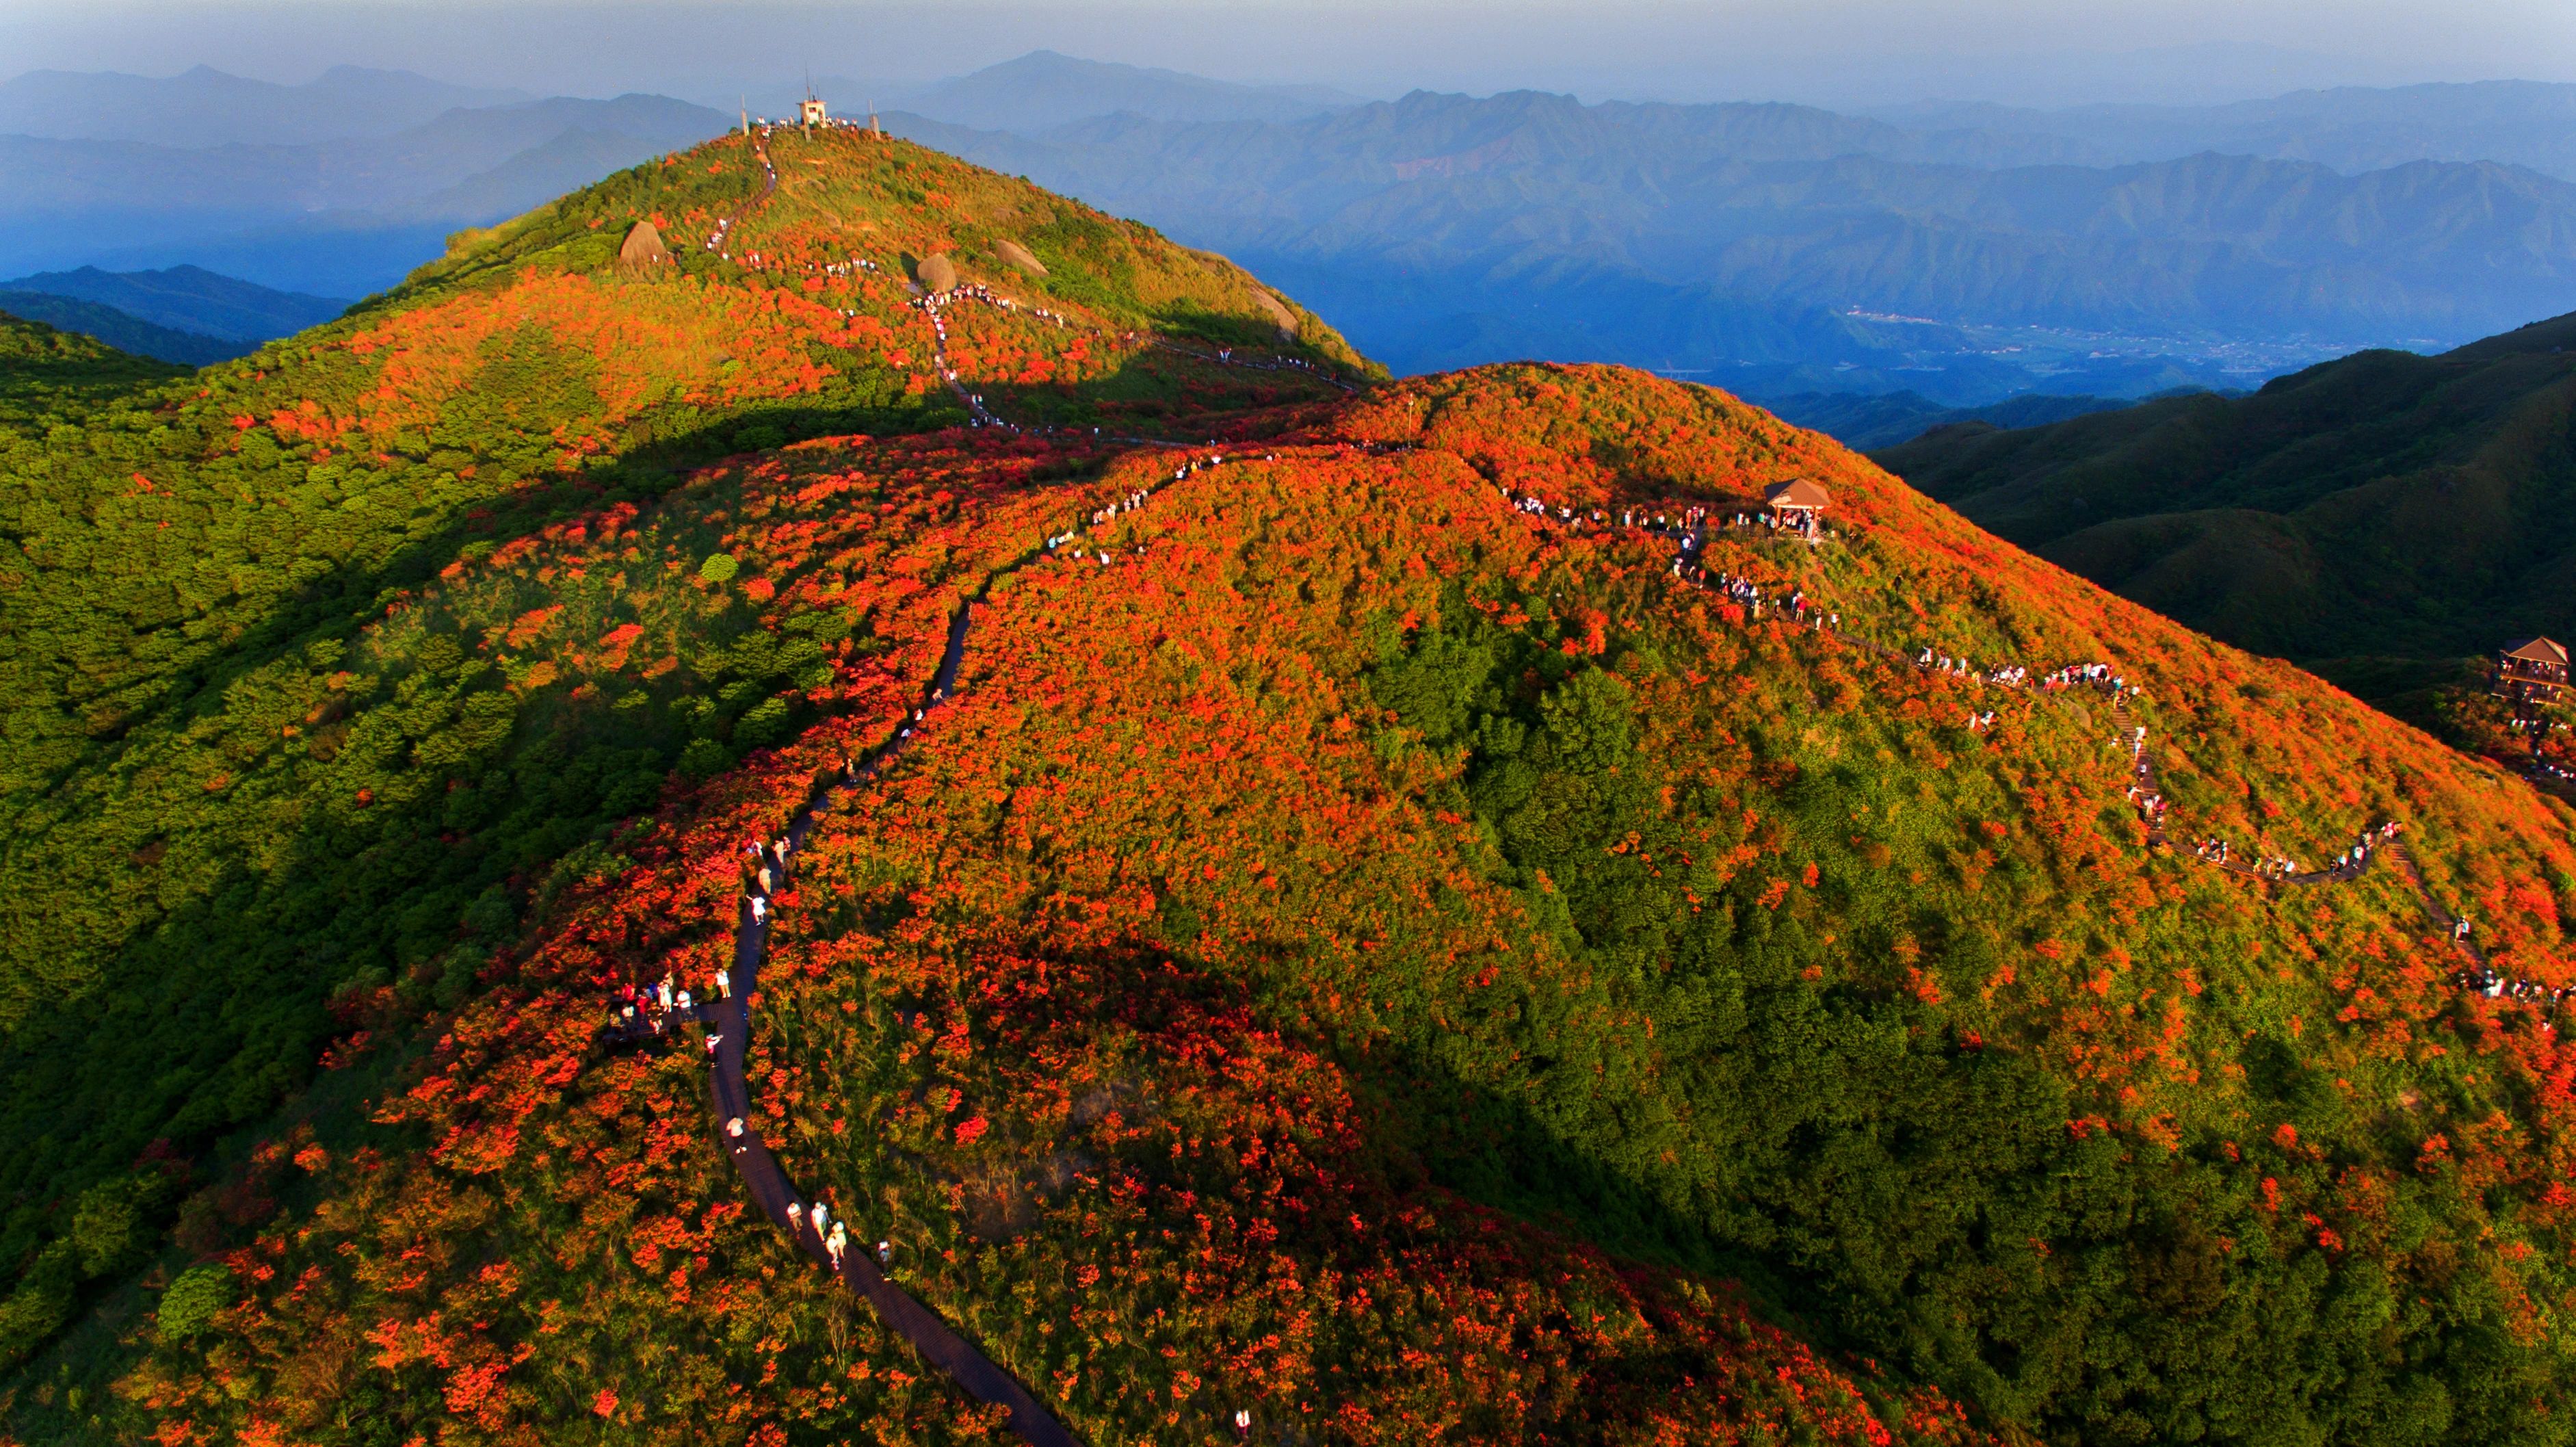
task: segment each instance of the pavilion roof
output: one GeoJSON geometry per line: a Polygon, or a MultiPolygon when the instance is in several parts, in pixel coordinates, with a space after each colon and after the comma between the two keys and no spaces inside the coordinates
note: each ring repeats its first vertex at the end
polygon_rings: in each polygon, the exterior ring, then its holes
{"type": "Polygon", "coordinates": [[[1808,479],[1798,478],[1772,487],[1765,492],[1766,503],[1774,507],[1820,509],[1830,505],[1830,495],[1824,487],[1808,479]]]}

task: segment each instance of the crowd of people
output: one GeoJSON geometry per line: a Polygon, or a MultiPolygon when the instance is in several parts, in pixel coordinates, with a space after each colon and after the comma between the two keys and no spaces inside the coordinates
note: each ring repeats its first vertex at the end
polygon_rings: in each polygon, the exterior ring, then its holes
{"type": "MultiPolygon", "coordinates": [[[[612,1046],[665,1046],[676,1037],[682,1025],[711,1018],[703,1003],[666,973],[657,984],[624,984],[613,994],[606,1023],[601,1028],[602,1039],[612,1046]]],[[[728,998],[726,972],[718,970],[712,978],[710,1000],[728,998]]]]}
{"type": "MultiPolygon", "coordinates": [[[[728,236],[735,222],[764,201],[776,188],[777,174],[764,145],[771,129],[764,123],[760,133],[764,144],[755,145],[754,154],[765,171],[763,189],[750,201],[736,211],[718,219],[703,242],[704,249],[727,261],[736,261],[728,249],[728,236]]],[[[754,269],[767,269],[762,258],[755,252],[737,263],[754,269]]]]}
{"type": "MultiPolygon", "coordinates": [[[[1203,470],[1218,467],[1233,459],[1220,453],[1185,461],[1175,468],[1168,479],[1157,487],[1133,491],[1090,513],[1087,523],[1094,528],[1105,527],[1123,514],[1141,507],[1163,486],[1186,479],[1203,470]]],[[[1043,541],[1042,550],[1046,555],[1063,557],[1078,561],[1095,558],[1101,566],[1109,566],[1115,555],[1108,547],[1095,545],[1086,548],[1087,536],[1080,523],[1064,532],[1050,535],[1043,541]]],[[[1130,551],[1140,553],[1144,551],[1143,544],[1136,544],[1130,551]]],[[[1276,460],[1276,453],[1265,454],[1265,460],[1276,460]]]]}
{"type": "MultiPolygon", "coordinates": [[[[2380,846],[2396,839],[2401,826],[2392,820],[2361,830],[2352,843],[2325,868],[2311,872],[2289,855],[2265,854],[2246,860],[2230,841],[2215,835],[2194,842],[2193,854],[2201,860],[2256,877],[2298,883],[2352,880],[2368,870],[2380,846]]],[[[2155,806],[2150,820],[2161,820],[2162,799],[2150,794],[2143,799],[2155,806]]],[[[2453,941],[2465,942],[2468,934],[2461,921],[2454,921],[2453,941]]],[[[2133,799],[2141,798],[2138,790],[2133,787],[2133,799]]]]}
{"type": "MultiPolygon", "coordinates": [[[[2516,977],[2508,977],[2483,966],[2462,973],[2457,977],[2458,983],[2491,999],[2509,999],[2553,1007],[2566,1003],[2571,996],[2576,996],[2576,987],[2553,985],[2516,977]]],[[[2454,936],[2465,940],[2465,933],[2454,936]]]]}

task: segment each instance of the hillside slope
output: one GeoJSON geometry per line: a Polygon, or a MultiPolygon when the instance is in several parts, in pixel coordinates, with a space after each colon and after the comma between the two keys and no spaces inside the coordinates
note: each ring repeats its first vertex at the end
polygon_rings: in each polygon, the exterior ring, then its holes
{"type": "Polygon", "coordinates": [[[2560,317],[2432,357],[2374,351],[2309,369],[2239,398],[2185,397],[2009,432],[1951,430],[1873,454],[1876,461],[1989,529],[2179,621],[2251,649],[2299,660],[2382,697],[2460,658],[2485,655],[2509,637],[2576,632],[2576,463],[2567,428],[2576,403],[2576,317],[2560,317]],[[2372,658],[2416,662],[2414,669],[2370,669],[2372,658]]]}
{"type": "Polygon", "coordinates": [[[478,970],[578,856],[681,779],[703,778],[811,721],[818,707],[798,694],[844,634],[771,642],[750,610],[691,591],[730,530],[711,518],[665,568],[612,554],[577,571],[469,585],[569,526],[596,540],[710,460],[819,433],[982,437],[982,396],[1066,430],[1219,435],[1278,408],[1338,397],[1366,368],[1336,337],[1221,260],[911,145],[839,132],[728,140],[615,178],[484,234],[338,320],[174,383],[168,369],[14,325],[1,424],[0,819],[0,1252],[13,1282],[0,1314],[0,1358],[17,1361],[157,1247],[187,1191],[249,1146],[232,1136],[304,1087],[339,1014],[371,1019],[393,1039],[470,994],[478,970]],[[908,270],[943,252],[973,289],[928,306],[908,270]],[[664,259],[619,264],[629,229],[653,219],[669,239],[664,259]],[[609,699],[592,674],[631,658],[641,674],[609,699]],[[1042,260],[1042,277],[996,261],[1005,241],[1042,260]]]}
{"type": "MultiPolygon", "coordinates": [[[[1263,1440],[1908,1441],[2563,1442],[2570,1062],[2549,993],[2570,979],[2576,815],[2287,668],[2209,642],[1992,539],[1844,451],[1712,392],[1604,369],[1514,367],[1418,380],[1303,413],[1298,430],[1186,451],[994,430],[933,440],[822,439],[712,468],[647,511],[595,513],[431,584],[359,646],[515,676],[580,667],[609,698],[661,648],[586,643],[617,611],[584,601],[613,562],[694,609],[741,609],[752,648],[820,644],[782,699],[814,721],[583,855],[353,1126],[282,1131],[192,1217],[198,1256],[96,1401],[115,1431],[194,1438],[989,1440],[996,1426],[742,1202],[686,1023],[670,1053],[600,1048],[617,987],[742,969],[746,888],[770,892],[749,1037],[719,1044],[752,1096],[744,1128],[1082,1441],[1206,1442],[1245,1411],[1263,1440]],[[782,879],[757,881],[745,854],[857,754],[901,736],[906,751],[833,797],[782,879]],[[1815,547],[1733,519],[1792,475],[1833,488],[1833,535],[1815,547]],[[563,615],[451,634],[449,599],[577,580],[563,615]],[[2219,866],[2188,843],[2303,861],[2297,882],[2219,866]],[[962,606],[957,692],[915,716],[962,606]],[[1651,515],[1714,510],[1687,558],[1651,515]],[[2362,830],[2397,821],[2400,844],[2328,869],[2362,830]],[[2092,664],[2141,695],[2051,676],[2092,664]],[[2130,802],[2143,781],[2173,806],[2153,825],[2130,802]],[[714,529],[727,566],[687,567],[714,529]]],[[[30,1441],[73,1425],[60,1398],[21,1418],[30,1441]]],[[[356,1079],[380,1046],[352,1033],[335,1056],[356,1079]]]]}

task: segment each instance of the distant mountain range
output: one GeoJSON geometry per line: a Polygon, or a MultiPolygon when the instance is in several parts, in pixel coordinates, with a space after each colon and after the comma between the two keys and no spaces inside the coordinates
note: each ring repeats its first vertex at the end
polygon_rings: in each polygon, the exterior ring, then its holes
{"type": "Polygon", "coordinates": [[[191,266],[114,274],[89,266],[71,272],[39,273],[0,283],[0,289],[52,294],[109,306],[150,324],[236,341],[259,342],[287,335],[335,318],[350,305],[347,300],[274,290],[191,266]]]}
{"type": "MultiPolygon", "coordinates": [[[[2435,350],[2576,306],[2576,88],[2526,83],[2319,91],[2207,108],[1924,106],[1860,116],[1786,104],[1594,104],[1538,93],[1365,100],[1322,88],[1243,85],[1044,52],[892,97],[884,119],[898,133],[1146,221],[1192,246],[1223,250],[1332,316],[1355,341],[1403,372],[1521,357],[1629,362],[1773,402],[1806,394],[1914,394],[1935,412],[2036,395],[2136,398],[2179,389],[2235,389],[2370,345],[2435,350]]],[[[733,112],[655,96],[541,100],[394,73],[336,69],[303,86],[273,86],[202,69],[166,79],[40,72],[0,85],[0,271],[198,266],[292,291],[353,296],[381,288],[442,249],[445,237],[726,128],[733,112]]],[[[879,99],[872,85],[825,82],[826,99],[849,114],[879,99]]]]}
{"type": "Polygon", "coordinates": [[[1535,92],[1479,98],[1423,93],[1286,120],[1163,121],[1123,112],[1021,134],[894,115],[903,133],[1146,220],[1193,244],[1228,251],[1340,319],[1357,342],[1403,371],[1518,355],[1600,358],[1694,374],[1761,397],[1822,390],[1914,391],[1951,406],[2033,389],[2135,396],[2185,385],[2240,385],[2368,343],[2434,346],[2495,331],[2576,301],[2576,184],[2490,161],[2420,161],[2350,176],[2318,162],[2202,153],[2110,167],[2071,164],[2088,142],[1978,128],[1917,129],[1787,105],[1593,105],[1535,92]]]}
{"type": "Polygon", "coordinates": [[[2424,684],[2513,636],[2576,634],[2576,460],[2568,422],[2576,413],[2576,315],[2567,315],[2432,357],[2375,350],[2276,379],[2248,397],[2184,396],[2023,430],[1947,429],[1873,454],[1874,460],[1991,531],[2182,622],[2252,650],[2288,657],[2373,699],[2424,684]]]}
{"type": "Polygon", "coordinates": [[[356,295],[380,289],[437,252],[447,232],[513,215],[616,169],[706,139],[730,124],[719,112],[665,97],[524,100],[507,93],[466,90],[400,74],[339,70],[303,88],[270,86],[200,69],[169,80],[37,73],[0,86],[0,142],[0,273],[95,264],[119,269],[193,263],[289,290],[356,295]]]}
{"type": "Polygon", "coordinates": [[[43,323],[57,330],[87,336],[124,352],[188,366],[202,366],[247,354],[256,344],[155,325],[111,306],[49,293],[0,288],[0,317],[43,323]]]}
{"type": "Polygon", "coordinates": [[[1169,122],[1290,121],[1365,103],[1363,98],[1327,88],[1245,86],[1163,69],[1087,61],[1044,50],[892,98],[907,112],[942,122],[1027,133],[1105,115],[1124,113],[1169,122]]]}
{"type": "Polygon", "coordinates": [[[1764,407],[1790,423],[1824,433],[1857,450],[1880,448],[1917,439],[1940,429],[1970,429],[1978,433],[2039,426],[2093,413],[2120,409],[2132,405],[2128,400],[2082,395],[2026,394],[1983,406],[1947,408],[1911,391],[1888,394],[1848,393],[1801,393],[1767,399],[1764,407]]]}
{"type": "Polygon", "coordinates": [[[302,85],[290,86],[248,79],[201,66],[174,77],[156,78],[117,73],[30,72],[0,83],[0,134],[67,139],[132,141],[162,147],[205,149],[229,145],[301,145],[350,137],[387,136],[427,124],[452,109],[506,106],[535,99],[524,92],[457,86],[407,72],[339,66],[302,85]]]}
{"type": "Polygon", "coordinates": [[[262,343],[334,319],[349,305],[343,300],[278,291],[190,266],[158,271],[111,273],[87,266],[71,272],[42,273],[0,283],[0,312],[95,338],[121,350],[194,367],[247,354],[262,343]]]}
{"type": "Polygon", "coordinates": [[[2068,146],[2067,160],[2109,166],[2206,151],[2316,162],[2348,175],[2420,161],[2494,161],[2576,182],[2576,86],[2518,80],[2373,89],[2352,87],[2303,91],[2273,98],[2206,107],[2107,105],[2048,111],[1975,104],[1923,104],[1880,113],[1880,118],[1906,129],[1973,133],[1995,138],[1997,145],[2068,146]]]}

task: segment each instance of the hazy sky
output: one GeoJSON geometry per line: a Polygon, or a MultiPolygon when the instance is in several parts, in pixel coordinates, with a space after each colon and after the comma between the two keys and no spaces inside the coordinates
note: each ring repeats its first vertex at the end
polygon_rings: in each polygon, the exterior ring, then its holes
{"type": "Polygon", "coordinates": [[[2501,78],[2576,80],[2576,0],[1963,0],[1614,0],[1546,5],[1439,0],[1178,0],[1138,3],[841,0],[837,3],[515,4],[434,0],[0,0],[0,76],[42,67],[169,74],[199,63],[267,79],[297,82],[336,62],[408,68],[456,81],[596,96],[640,88],[706,99],[812,72],[892,83],[938,79],[1039,48],[1244,80],[1318,83],[1376,96],[1422,87],[1480,92],[1530,86],[1600,97],[1798,100],[1850,108],[1938,97],[2052,105],[2104,100],[2211,102],[2323,85],[2501,78]]]}

